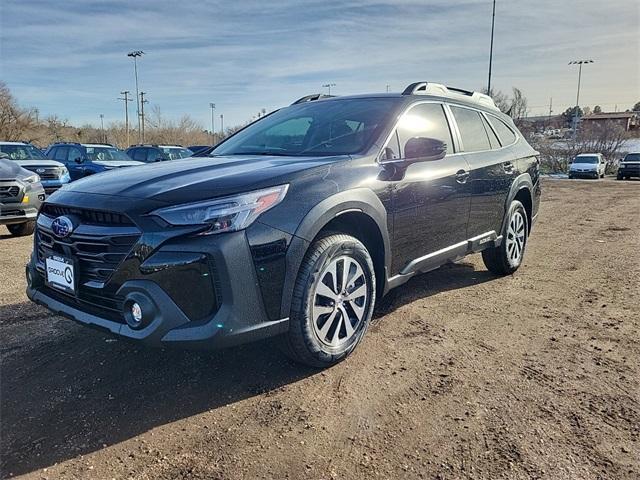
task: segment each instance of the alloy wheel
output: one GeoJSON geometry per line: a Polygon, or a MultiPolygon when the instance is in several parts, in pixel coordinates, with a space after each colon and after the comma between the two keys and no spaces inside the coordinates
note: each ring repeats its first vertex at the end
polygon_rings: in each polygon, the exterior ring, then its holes
{"type": "Polygon", "coordinates": [[[312,316],[313,330],[319,341],[330,347],[337,347],[349,341],[357,331],[365,316],[369,293],[368,280],[360,263],[353,258],[346,256],[341,256],[332,260],[322,271],[315,287],[313,297],[312,316]]]}
{"type": "Polygon", "coordinates": [[[515,266],[520,263],[524,251],[526,232],[524,215],[519,211],[515,211],[512,215],[508,226],[506,243],[507,255],[511,264],[515,266]]]}

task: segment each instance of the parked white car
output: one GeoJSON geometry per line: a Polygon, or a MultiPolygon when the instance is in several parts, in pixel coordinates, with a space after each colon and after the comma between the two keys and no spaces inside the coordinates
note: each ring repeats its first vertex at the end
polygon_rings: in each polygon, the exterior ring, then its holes
{"type": "Polygon", "coordinates": [[[598,153],[591,153],[589,154],[581,154],[575,157],[569,168],[569,179],[578,178],[592,178],[596,179],[600,178],[604,178],[606,165],[603,155],[598,153]]]}

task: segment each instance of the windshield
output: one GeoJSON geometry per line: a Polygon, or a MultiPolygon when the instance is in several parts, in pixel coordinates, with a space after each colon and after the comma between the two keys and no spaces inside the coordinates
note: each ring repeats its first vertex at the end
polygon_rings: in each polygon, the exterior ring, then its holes
{"type": "Polygon", "coordinates": [[[194,152],[190,150],[184,148],[170,147],[161,147],[164,154],[171,160],[186,158],[192,156],[194,152]]]}
{"type": "Polygon", "coordinates": [[[597,164],[600,162],[599,161],[598,157],[594,156],[580,156],[575,159],[574,163],[581,164],[597,164]]]}
{"type": "Polygon", "coordinates": [[[309,102],[284,108],[270,115],[241,131],[213,150],[211,155],[243,155],[323,156],[353,154],[364,150],[385,126],[397,102],[396,98],[377,98],[343,99],[309,102]]]}
{"type": "Polygon", "coordinates": [[[627,154],[624,159],[625,163],[627,161],[640,161],[640,153],[633,153],[631,154],[627,154]]]}
{"type": "Polygon", "coordinates": [[[86,147],[87,157],[92,161],[131,161],[131,158],[124,152],[116,148],[112,147],[86,147]]]}
{"type": "Polygon", "coordinates": [[[33,159],[44,160],[48,158],[37,148],[32,145],[0,145],[0,152],[7,154],[11,160],[29,160],[33,159]]]}

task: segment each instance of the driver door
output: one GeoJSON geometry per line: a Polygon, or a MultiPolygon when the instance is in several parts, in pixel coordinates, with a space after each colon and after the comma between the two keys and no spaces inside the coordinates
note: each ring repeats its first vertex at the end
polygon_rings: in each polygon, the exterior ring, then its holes
{"type": "Polygon", "coordinates": [[[440,140],[446,144],[447,150],[445,157],[438,160],[417,161],[409,165],[400,179],[396,180],[393,186],[393,198],[392,205],[394,221],[393,244],[393,272],[397,273],[411,261],[418,258],[467,240],[467,229],[470,207],[470,190],[467,182],[469,167],[464,156],[455,152],[452,130],[442,103],[426,102],[415,105],[402,116],[386,147],[387,159],[392,151],[401,159],[411,152],[405,148],[412,138],[423,137],[440,140]]]}

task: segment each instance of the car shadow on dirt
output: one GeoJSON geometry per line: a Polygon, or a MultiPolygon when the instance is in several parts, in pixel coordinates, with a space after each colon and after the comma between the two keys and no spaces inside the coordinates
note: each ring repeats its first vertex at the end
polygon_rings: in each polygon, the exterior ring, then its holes
{"type": "MultiPolygon", "coordinates": [[[[67,322],[61,331],[34,343],[25,333],[23,347],[4,350],[0,380],[1,406],[2,476],[23,474],[115,444],[157,427],[281,388],[320,372],[293,363],[280,354],[272,340],[215,352],[205,352],[151,349],[111,338],[100,332],[67,322]]],[[[379,318],[410,302],[444,291],[468,286],[497,278],[485,271],[475,271],[471,264],[456,264],[416,277],[384,299],[376,310],[375,317],[379,318]]],[[[44,309],[25,303],[0,307],[0,318],[4,325],[25,321],[39,323],[42,328],[59,318],[48,315],[44,309]],[[29,318],[20,318],[15,312],[36,309],[29,318]]]]}

